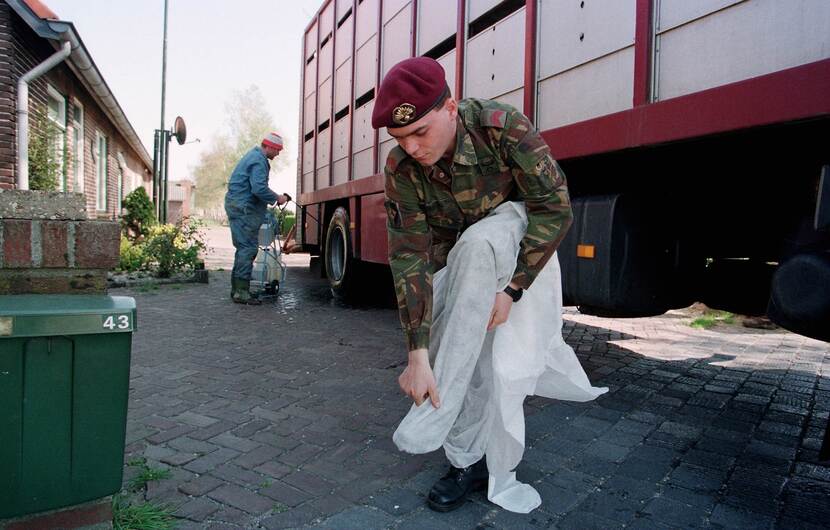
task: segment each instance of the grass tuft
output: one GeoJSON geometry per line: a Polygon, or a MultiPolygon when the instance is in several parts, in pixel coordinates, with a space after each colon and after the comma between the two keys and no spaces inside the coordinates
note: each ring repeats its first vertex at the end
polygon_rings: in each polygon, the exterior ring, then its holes
{"type": "Polygon", "coordinates": [[[169,469],[151,468],[143,461],[137,464],[128,464],[140,468],[139,473],[128,482],[128,487],[131,491],[135,491],[145,487],[148,482],[171,478],[171,472],[169,469]]]}
{"type": "Polygon", "coordinates": [[[169,508],[146,502],[139,504],[131,504],[118,494],[113,499],[113,530],[169,530],[175,528],[176,522],[169,508]]]}
{"type": "Polygon", "coordinates": [[[690,324],[690,327],[702,329],[709,329],[718,324],[733,324],[735,321],[735,315],[729,312],[713,310],[707,310],[703,315],[693,320],[690,324]]]}

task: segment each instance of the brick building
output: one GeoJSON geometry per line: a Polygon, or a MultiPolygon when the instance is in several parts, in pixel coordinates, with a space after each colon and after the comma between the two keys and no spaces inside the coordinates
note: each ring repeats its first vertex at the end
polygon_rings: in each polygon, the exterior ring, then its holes
{"type": "Polygon", "coordinates": [[[39,113],[55,125],[60,166],[58,190],[84,193],[87,215],[91,219],[115,219],[121,211],[121,199],[134,189],[143,185],[150,194],[152,187],[152,160],[96,66],[72,23],[61,20],[39,0],[0,0],[0,189],[16,188],[17,143],[16,134],[16,110],[17,84],[20,77],[50,56],[67,41],[71,43],[71,53],[65,60],[29,84],[30,132],[36,127],[35,116],[39,113]]]}
{"type": "Polygon", "coordinates": [[[168,184],[168,222],[172,223],[176,223],[186,217],[191,216],[193,208],[192,208],[196,187],[193,181],[187,179],[183,180],[170,181],[168,184]]]}

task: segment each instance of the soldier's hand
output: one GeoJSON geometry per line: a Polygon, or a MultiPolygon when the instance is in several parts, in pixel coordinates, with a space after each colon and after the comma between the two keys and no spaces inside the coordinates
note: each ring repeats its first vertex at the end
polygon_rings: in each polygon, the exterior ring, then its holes
{"type": "Polygon", "coordinates": [[[487,331],[490,331],[494,329],[499,325],[507,321],[514,300],[506,293],[500,290],[496,295],[493,307],[491,311],[490,318],[487,327],[487,331]]]}
{"type": "Polygon", "coordinates": [[[399,378],[399,385],[403,392],[414,400],[415,404],[419,406],[429,397],[434,407],[439,409],[440,405],[440,401],[434,376],[431,368],[429,364],[428,353],[427,349],[421,349],[410,352],[408,365],[399,378]]]}

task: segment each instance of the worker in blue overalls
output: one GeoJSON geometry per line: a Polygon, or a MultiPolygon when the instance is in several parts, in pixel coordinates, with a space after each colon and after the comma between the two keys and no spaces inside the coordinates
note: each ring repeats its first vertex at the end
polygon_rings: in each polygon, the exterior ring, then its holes
{"type": "Polygon", "coordinates": [[[283,150],[283,139],[273,132],[266,135],[259,147],[252,148],[237,164],[230,178],[225,199],[225,208],[229,221],[235,253],[232,275],[232,284],[231,297],[234,302],[244,304],[257,305],[262,302],[250,293],[249,289],[253,265],[258,249],[258,231],[265,218],[268,205],[275,203],[281,205],[291,199],[287,194],[279,195],[269,188],[270,161],[283,150]]]}

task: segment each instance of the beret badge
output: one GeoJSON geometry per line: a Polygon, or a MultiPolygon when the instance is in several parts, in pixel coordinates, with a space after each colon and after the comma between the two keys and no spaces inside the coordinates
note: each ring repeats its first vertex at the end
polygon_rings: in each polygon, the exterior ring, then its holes
{"type": "Polygon", "coordinates": [[[412,121],[416,111],[416,107],[409,103],[404,103],[394,108],[393,113],[393,122],[397,125],[405,125],[412,121]]]}

